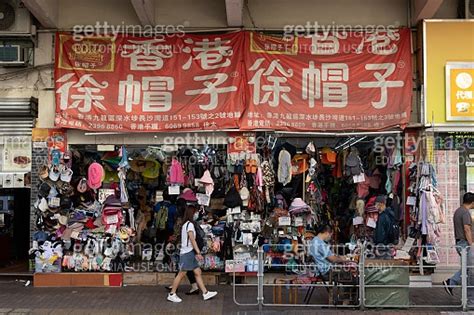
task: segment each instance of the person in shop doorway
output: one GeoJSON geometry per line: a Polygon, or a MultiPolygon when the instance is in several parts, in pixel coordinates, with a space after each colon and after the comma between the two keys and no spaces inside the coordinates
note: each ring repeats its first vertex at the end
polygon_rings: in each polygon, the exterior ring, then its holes
{"type": "Polygon", "coordinates": [[[392,232],[395,221],[393,212],[391,208],[386,206],[386,197],[382,195],[376,197],[375,206],[379,213],[377,223],[374,234],[375,256],[379,259],[392,259],[394,255],[393,251],[394,237],[392,232]]]}
{"type": "MultiPolygon", "coordinates": [[[[178,198],[176,202],[176,208],[177,208],[175,221],[174,228],[174,235],[170,237],[170,242],[166,245],[171,245],[169,250],[165,251],[170,255],[174,255],[177,263],[179,266],[179,253],[176,253],[176,249],[180,248],[181,231],[183,224],[184,215],[187,207],[187,201],[182,198],[178,198]]],[[[191,289],[184,294],[188,295],[194,295],[199,293],[199,290],[194,273],[192,270],[186,272],[186,275],[191,285],[191,289]]],[[[172,290],[172,285],[166,288],[169,290],[172,290]]],[[[178,275],[179,269],[176,275],[178,275]]]]}
{"type": "Polygon", "coordinates": [[[323,225],[317,229],[317,236],[313,238],[311,242],[310,249],[310,253],[314,260],[316,269],[315,271],[316,275],[327,281],[329,280],[329,274],[331,269],[334,264],[340,264],[345,263],[349,261],[347,257],[343,256],[338,256],[334,254],[330,247],[329,241],[331,241],[333,234],[333,228],[329,225],[323,225]]]}
{"type": "Polygon", "coordinates": [[[218,292],[212,291],[208,291],[203,282],[198,260],[202,262],[203,258],[196,241],[196,230],[194,225],[199,215],[196,206],[187,206],[184,216],[184,223],[181,232],[181,243],[179,269],[181,269],[173,282],[171,291],[168,295],[167,300],[176,303],[183,302],[176,293],[178,286],[188,271],[193,271],[199,288],[201,291],[204,300],[208,300],[216,296],[218,292]]]}
{"type": "MultiPolygon", "coordinates": [[[[472,220],[470,210],[474,208],[474,193],[469,192],[463,195],[463,203],[454,213],[453,217],[454,231],[456,243],[456,251],[461,256],[462,251],[466,250],[468,266],[473,266],[473,254],[472,256],[470,248],[473,242],[472,229],[472,220]]],[[[450,278],[442,282],[447,293],[452,296],[454,287],[462,284],[462,273],[460,269],[450,278]]],[[[474,283],[473,279],[474,275],[474,270],[470,270],[473,268],[468,268],[469,279],[468,283],[474,283]]],[[[468,289],[468,296],[470,303],[474,301],[474,293],[472,289],[468,289]]]]}

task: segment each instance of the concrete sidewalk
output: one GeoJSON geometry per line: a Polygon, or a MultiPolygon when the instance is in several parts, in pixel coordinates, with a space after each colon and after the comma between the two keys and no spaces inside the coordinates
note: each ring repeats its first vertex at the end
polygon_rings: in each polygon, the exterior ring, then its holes
{"type": "MultiPolygon", "coordinates": [[[[250,314],[259,314],[257,306],[239,306],[234,302],[232,285],[222,285],[210,288],[219,292],[217,297],[209,301],[203,301],[201,295],[187,296],[183,293],[190,287],[183,284],[178,293],[183,300],[183,303],[176,304],[166,301],[167,291],[164,286],[131,286],[119,288],[35,288],[31,286],[26,287],[20,282],[11,281],[7,282],[0,282],[0,314],[250,314]]],[[[413,290],[410,295],[411,304],[421,304],[454,305],[459,304],[459,296],[450,297],[440,288],[413,290]]],[[[299,307],[295,306],[275,307],[265,306],[262,314],[332,314],[361,312],[356,309],[341,309],[314,307],[299,307]]],[[[416,312],[418,314],[438,314],[442,311],[452,313],[461,311],[459,307],[440,309],[436,308],[407,310],[375,310],[365,311],[371,314],[407,314],[416,312]]],[[[236,297],[239,303],[256,303],[256,288],[251,287],[237,288],[236,297]]],[[[316,292],[311,302],[315,304],[320,303],[326,299],[323,292],[316,292]]],[[[271,288],[265,288],[265,303],[272,303],[273,295],[271,288]]],[[[299,290],[299,301],[301,304],[305,292],[304,290],[299,290]]],[[[282,293],[287,294],[285,288],[282,293]]]]}

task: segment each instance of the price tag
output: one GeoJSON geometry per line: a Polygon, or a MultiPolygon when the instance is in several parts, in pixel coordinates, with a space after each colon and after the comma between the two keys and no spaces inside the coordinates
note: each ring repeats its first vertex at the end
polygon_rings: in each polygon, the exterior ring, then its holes
{"type": "Polygon", "coordinates": [[[170,186],[169,185],[168,190],[169,195],[179,195],[180,193],[180,186],[170,186]]]}
{"type": "Polygon", "coordinates": [[[52,207],[59,207],[60,205],[60,198],[57,197],[53,197],[49,199],[49,206],[52,207]]]}
{"type": "Polygon", "coordinates": [[[365,181],[365,177],[364,173],[362,173],[358,175],[354,175],[353,178],[354,183],[360,183],[365,181]]]}
{"type": "Polygon", "coordinates": [[[290,226],[291,224],[291,217],[287,216],[288,217],[279,217],[279,226],[290,226]]]}
{"type": "Polygon", "coordinates": [[[116,213],[115,215],[107,216],[106,219],[106,223],[109,224],[114,224],[118,223],[118,216],[116,213]]]}
{"type": "Polygon", "coordinates": [[[198,204],[200,205],[209,206],[210,202],[210,196],[206,195],[208,194],[197,193],[196,196],[196,197],[198,200],[198,204]]]}
{"type": "Polygon", "coordinates": [[[373,218],[369,218],[367,222],[367,226],[375,229],[376,227],[376,222],[373,218]]]}
{"type": "Polygon", "coordinates": [[[115,194],[114,189],[99,189],[98,200],[100,203],[104,203],[108,196],[113,195],[115,194]]]}
{"type": "Polygon", "coordinates": [[[261,219],[261,215],[259,214],[251,213],[251,220],[254,221],[260,221],[261,219]]]}
{"type": "Polygon", "coordinates": [[[252,233],[243,233],[242,238],[243,236],[243,244],[246,245],[252,245],[253,241],[253,237],[252,233]]]}
{"type": "Polygon", "coordinates": [[[363,224],[363,217],[359,216],[358,216],[354,218],[353,219],[353,224],[354,226],[363,224]]]}
{"type": "Polygon", "coordinates": [[[301,217],[296,217],[295,220],[295,226],[300,227],[298,226],[302,226],[304,225],[303,218],[301,217]]]}
{"type": "Polygon", "coordinates": [[[411,206],[415,206],[416,204],[416,197],[414,196],[408,196],[407,200],[406,205],[411,206]]]}
{"type": "Polygon", "coordinates": [[[241,209],[239,205],[238,207],[232,208],[230,208],[231,214],[239,214],[241,213],[241,209]]]}
{"type": "Polygon", "coordinates": [[[163,197],[163,191],[156,191],[155,198],[155,202],[160,202],[164,200],[163,197]]]}

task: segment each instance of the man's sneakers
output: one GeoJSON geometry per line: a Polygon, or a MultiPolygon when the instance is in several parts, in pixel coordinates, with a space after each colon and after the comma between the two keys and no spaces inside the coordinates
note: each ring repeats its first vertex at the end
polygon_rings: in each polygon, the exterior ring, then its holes
{"type": "Polygon", "coordinates": [[[210,299],[216,296],[217,294],[217,292],[215,291],[208,291],[204,294],[203,295],[203,300],[205,301],[210,299]]]}
{"type": "Polygon", "coordinates": [[[167,300],[171,302],[178,303],[182,302],[182,298],[181,300],[177,295],[178,294],[175,294],[169,293],[167,299],[167,300]]]}
{"type": "Polygon", "coordinates": [[[443,283],[446,293],[447,293],[451,296],[453,296],[453,289],[454,288],[450,287],[449,281],[450,283],[449,278],[448,280],[444,280],[443,283]]]}

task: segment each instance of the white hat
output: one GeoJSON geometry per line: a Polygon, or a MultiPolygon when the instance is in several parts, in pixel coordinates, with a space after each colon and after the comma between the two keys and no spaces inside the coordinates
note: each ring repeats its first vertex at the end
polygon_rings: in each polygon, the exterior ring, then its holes
{"type": "Polygon", "coordinates": [[[240,191],[240,196],[242,200],[242,204],[245,208],[246,207],[248,206],[249,198],[249,194],[250,194],[248,189],[246,188],[248,187],[242,187],[240,191]]]}
{"type": "Polygon", "coordinates": [[[59,223],[62,225],[67,225],[68,221],[68,217],[64,215],[61,215],[58,219],[59,223]]]}
{"type": "Polygon", "coordinates": [[[61,171],[61,173],[60,177],[61,181],[70,183],[73,173],[73,172],[70,168],[66,167],[61,171]]]}
{"type": "Polygon", "coordinates": [[[52,167],[50,170],[49,174],[49,178],[53,181],[57,181],[60,177],[60,172],[58,168],[56,167],[52,167]]]}
{"type": "Polygon", "coordinates": [[[38,209],[43,212],[47,211],[49,209],[47,200],[44,198],[43,197],[39,203],[38,208],[38,209]]]}

